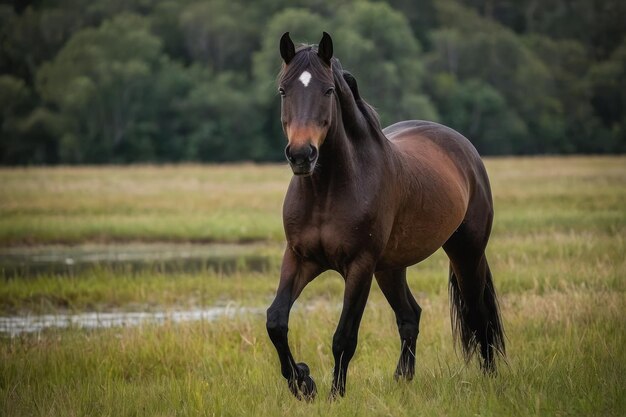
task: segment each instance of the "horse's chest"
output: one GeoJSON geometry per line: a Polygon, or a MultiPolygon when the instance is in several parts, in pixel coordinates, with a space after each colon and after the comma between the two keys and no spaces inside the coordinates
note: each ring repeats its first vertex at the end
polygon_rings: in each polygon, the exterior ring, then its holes
{"type": "Polygon", "coordinates": [[[381,236],[380,223],[372,213],[380,212],[372,208],[366,199],[362,197],[353,197],[351,193],[347,193],[313,201],[307,198],[309,193],[288,193],[283,212],[283,218],[288,244],[294,252],[301,256],[318,262],[331,269],[339,269],[352,259],[365,252],[372,252],[382,245],[372,245],[381,236]]]}
{"type": "Polygon", "coordinates": [[[364,242],[358,226],[346,224],[340,224],[332,222],[305,225],[297,231],[287,234],[288,243],[294,251],[301,256],[315,260],[332,268],[343,264],[345,260],[351,258],[362,249],[367,242],[364,242]]]}

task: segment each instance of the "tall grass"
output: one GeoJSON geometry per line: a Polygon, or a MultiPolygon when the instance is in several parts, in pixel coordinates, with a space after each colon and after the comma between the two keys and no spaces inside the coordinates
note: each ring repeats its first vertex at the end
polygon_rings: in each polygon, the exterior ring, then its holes
{"type": "MultiPolygon", "coordinates": [[[[564,158],[492,159],[487,161],[496,200],[496,222],[488,253],[500,299],[507,337],[508,357],[496,377],[483,377],[475,363],[465,364],[455,352],[450,331],[446,256],[440,252],[421,264],[409,269],[408,282],[423,309],[414,381],[397,383],[392,379],[400,347],[393,314],[375,283],[362,323],[359,346],[349,372],[347,397],[333,403],[327,401],[333,363],[330,341],[340,313],[343,283],[336,273],[326,273],[310,284],[296,304],[290,322],[290,341],[297,360],[308,362],[321,394],[311,405],[294,400],[281,377],[276,354],[267,337],[262,313],[209,322],[94,330],[64,329],[0,339],[0,415],[87,416],[259,415],[522,416],[626,416],[626,256],[626,157],[611,158],[564,158]]],[[[265,255],[277,261],[281,246],[280,205],[288,177],[283,167],[234,166],[216,167],[69,168],[0,171],[0,241],[6,246],[55,242],[72,243],[129,240],[246,240],[259,238],[271,242],[265,255]],[[220,213],[226,213],[238,220],[218,221],[220,213]],[[254,224],[258,233],[241,227],[254,224]]],[[[276,261],[266,272],[253,272],[242,267],[230,275],[209,269],[195,273],[121,270],[101,266],[71,274],[52,274],[4,279],[0,288],[0,314],[67,311],[173,309],[233,303],[243,306],[266,307],[272,298],[279,274],[276,261]]]]}
{"type": "Polygon", "coordinates": [[[362,326],[359,349],[350,369],[347,397],[331,404],[325,398],[331,383],[332,357],[330,341],[339,310],[334,306],[319,302],[314,309],[297,309],[292,315],[290,336],[296,357],[309,363],[317,380],[320,397],[312,404],[301,403],[293,399],[279,373],[276,355],[265,334],[263,317],[254,316],[220,322],[92,331],[56,331],[3,341],[0,351],[0,402],[3,415],[109,415],[114,416],[147,415],[389,415],[396,416],[429,415],[456,416],[479,415],[575,415],[620,416],[625,411],[624,382],[626,367],[625,340],[623,326],[624,295],[573,290],[542,295],[526,294],[507,299],[504,308],[509,347],[508,365],[501,365],[498,377],[484,377],[473,363],[467,367],[454,352],[447,317],[447,302],[443,294],[423,300],[424,313],[417,354],[418,360],[415,381],[396,383],[392,376],[399,349],[393,316],[381,297],[376,296],[367,307],[362,326]]]}

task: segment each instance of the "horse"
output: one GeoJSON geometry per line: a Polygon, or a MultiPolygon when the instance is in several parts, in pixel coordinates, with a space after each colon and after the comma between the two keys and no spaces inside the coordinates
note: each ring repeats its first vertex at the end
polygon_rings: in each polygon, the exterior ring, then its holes
{"type": "Polygon", "coordinates": [[[317,388],[307,365],[294,359],[287,340],[290,309],[307,284],[324,271],[336,270],[345,280],[342,313],[332,341],[334,365],[330,399],[345,395],[348,366],[356,350],[359,326],[374,277],[395,314],[400,340],[400,356],[395,371],[395,379],[412,380],[415,370],[415,355],[421,311],[407,284],[406,268],[425,259],[442,247],[449,258],[449,290],[453,334],[467,362],[479,350],[481,367],[487,375],[496,372],[495,355],[505,356],[504,332],[492,276],[485,253],[493,221],[493,204],[488,175],[479,154],[469,140],[451,128],[429,121],[403,121],[382,129],[376,112],[360,95],[355,77],[344,69],[334,56],[332,38],[325,31],[318,45],[295,46],[287,31],[281,38],[279,50],[283,61],[278,80],[281,102],[281,122],[287,141],[285,155],[293,174],[283,203],[283,222],[287,244],[283,257],[276,297],[267,311],[267,332],[278,354],[282,374],[295,398],[310,401],[317,395],[317,388]]]}

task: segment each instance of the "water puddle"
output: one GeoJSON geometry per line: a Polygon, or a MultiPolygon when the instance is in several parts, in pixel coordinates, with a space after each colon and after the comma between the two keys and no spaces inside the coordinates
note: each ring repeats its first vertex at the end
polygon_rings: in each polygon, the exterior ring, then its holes
{"type": "Polygon", "coordinates": [[[13,337],[25,333],[33,333],[52,328],[93,329],[119,327],[134,327],[148,324],[155,325],[162,325],[168,323],[177,323],[199,321],[212,321],[222,318],[232,318],[236,316],[250,314],[262,314],[265,310],[261,308],[227,306],[223,307],[213,307],[205,309],[199,309],[179,311],[133,312],[91,312],[75,314],[58,314],[0,317],[0,333],[13,337]]]}
{"type": "Polygon", "coordinates": [[[127,271],[154,270],[162,272],[196,272],[206,270],[214,270],[229,274],[240,271],[266,272],[279,261],[281,247],[270,244],[179,244],[157,243],[133,243],[125,244],[66,246],[56,245],[33,247],[0,248],[0,270],[6,277],[29,276],[45,273],[59,274],[77,272],[97,266],[127,271]]]}

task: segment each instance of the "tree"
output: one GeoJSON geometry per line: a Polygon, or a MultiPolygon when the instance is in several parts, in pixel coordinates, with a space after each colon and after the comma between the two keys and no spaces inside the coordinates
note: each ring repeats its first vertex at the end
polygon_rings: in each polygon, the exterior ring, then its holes
{"type": "Polygon", "coordinates": [[[603,124],[611,133],[610,137],[606,137],[596,141],[592,147],[593,151],[626,152],[626,37],[614,52],[609,59],[594,66],[590,70],[589,75],[592,91],[592,105],[603,124]]]}
{"type": "Polygon", "coordinates": [[[539,58],[511,31],[492,21],[482,18],[475,13],[454,3],[443,3],[439,10],[441,18],[451,23],[457,29],[442,29],[433,32],[433,49],[427,58],[429,71],[433,73],[448,72],[463,82],[472,79],[478,79],[487,83],[497,90],[506,100],[506,105],[511,107],[527,125],[528,133],[527,139],[519,143],[516,153],[541,153],[557,151],[558,143],[564,135],[563,109],[560,102],[555,99],[555,87],[549,70],[539,58]]]}
{"type": "Polygon", "coordinates": [[[626,34],[626,27],[623,22],[626,11],[626,3],[620,0],[527,0],[505,1],[483,0],[463,0],[462,3],[471,7],[485,17],[495,20],[519,33],[530,34],[540,34],[561,40],[565,39],[574,40],[582,43],[591,54],[600,59],[605,59],[618,47],[621,40],[626,34]]]}
{"type": "Polygon", "coordinates": [[[180,15],[190,1],[188,0],[183,1],[177,0],[160,0],[154,7],[153,11],[149,14],[150,24],[152,31],[162,42],[163,49],[164,53],[174,60],[179,61],[187,65],[191,63],[194,59],[189,56],[185,42],[183,32],[180,27],[180,15]]]}
{"type": "Polygon", "coordinates": [[[358,80],[362,95],[378,109],[383,124],[388,124],[405,119],[437,119],[437,114],[428,97],[423,94],[421,88],[424,72],[421,62],[421,47],[413,35],[405,17],[384,3],[359,2],[352,5],[343,6],[337,14],[336,46],[337,56],[341,58],[344,67],[352,72],[358,80]]]}
{"type": "Polygon", "coordinates": [[[433,78],[433,95],[441,115],[443,123],[455,129],[467,137],[475,146],[481,154],[509,154],[516,153],[523,146],[528,134],[526,125],[514,111],[508,107],[505,99],[498,91],[489,85],[479,80],[469,80],[465,82],[459,82],[453,75],[446,73],[440,73],[433,78]]]}
{"type": "Polygon", "coordinates": [[[180,14],[180,25],[189,55],[193,60],[208,65],[215,71],[233,70],[249,66],[249,59],[255,46],[253,25],[244,23],[249,10],[242,3],[225,0],[216,0],[209,2],[195,2],[186,7],[180,14]]]}
{"type": "Polygon", "coordinates": [[[15,14],[6,6],[0,6],[0,32],[2,36],[2,48],[0,48],[0,72],[17,76],[25,81],[30,86],[34,85],[35,74],[43,62],[53,58],[63,44],[74,32],[83,26],[82,18],[76,10],[50,9],[45,9],[37,11],[29,7],[20,15],[15,14]]]}
{"type": "Polygon", "coordinates": [[[187,155],[188,159],[208,161],[260,160],[268,158],[269,145],[261,132],[263,121],[262,114],[259,110],[259,106],[250,90],[249,85],[244,78],[232,73],[221,73],[217,76],[207,78],[195,83],[193,88],[180,104],[179,111],[184,115],[189,127],[187,155]]]}
{"type": "Polygon", "coordinates": [[[356,75],[363,97],[378,109],[383,125],[405,119],[441,120],[464,132],[486,153],[626,152],[624,79],[626,26],[622,23],[626,2],[615,0],[530,0],[508,1],[480,0],[350,0],[339,3],[320,0],[265,0],[258,2],[229,0],[52,0],[23,3],[17,7],[0,4],[0,162],[6,164],[258,159],[280,160],[284,143],[275,78],[281,67],[277,44],[281,34],[288,30],[297,42],[317,43],[323,30],[332,34],[342,66],[356,75]]]}
{"type": "Polygon", "coordinates": [[[578,150],[593,151],[598,152],[600,148],[589,146],[593,142],[592,138],[598,134],[603,128],[599,119],[595,116],[593,107],[591,103],[592,91],[587,75],[590,65],[587,54],[583,44],[574,40],[555,40],[542,35],[530,35],[524,38],[524,42],[543,63],[549,71],[553,88],[553,98],[559,101],[562,110],[564,127],[564,133],[557,141],[554,152],[570,153],[578,150]]]}
{"type": "Polygon", "coordinates": [[[97,29],[89,28],[76,32],[52,62],[43,65],[37,75],[37,88],[43,98],[58,108],[65,122],[66,131],[61,140],[61,155],[65,160],[77,162],[103,162],[113,160],[127,161],[134,159],[133,152],[138,149],[144,154],[152,152],[149,143],[129,133],[142,127],[138,118],[143,100],[150,88],[150,80],[161,57],[159,40],[150,33],[147,20],[137,15],[123,14],[110,21],[106,21],[97,29]]]}
{"type": "Polygon", "coordinates": [[[390,0],[389,5],[394,9],[404,15],[408,22],[412,30],[415,37],[426,50],[430,50],[430,41],[429,32],[437,27],[439,23],[438,21],[437,10],[435,6],[435,0],[390,0]]]}

